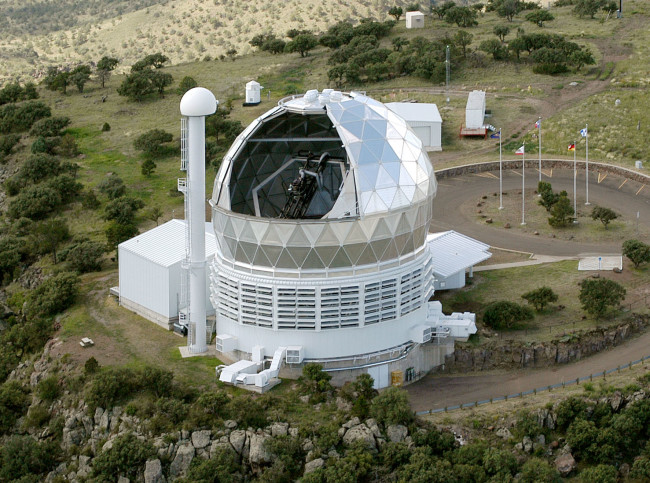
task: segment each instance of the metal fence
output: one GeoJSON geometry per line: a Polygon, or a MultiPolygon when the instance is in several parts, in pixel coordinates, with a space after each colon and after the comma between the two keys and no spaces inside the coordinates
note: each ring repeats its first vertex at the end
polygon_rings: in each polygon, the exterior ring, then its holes
{"type": "Polygon", "coordinates": [[[595,378],[601,377],[605,378],[609,374],[620,372],[625,369],[632,369],[633,365],[642,364],[645,368],[645,362],[650,359],[650,354],[639,360],[633,361],[621,366],[583,377],[572,380],[538,388],[509,395],[501,396],[479,401],[464,403],[457,405],[417,412],[417,416],[447,412],[455,410],[477,407],[482,405],[500,401],[506,401],[517,398],[522,398],[529,395],[561,388],[572,385],[578,385],[583,382],[591,381],[595,378]]]}

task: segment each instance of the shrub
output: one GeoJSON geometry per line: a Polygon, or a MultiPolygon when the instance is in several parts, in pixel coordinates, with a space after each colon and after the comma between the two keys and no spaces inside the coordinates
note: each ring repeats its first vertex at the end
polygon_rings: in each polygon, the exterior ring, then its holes
{"type": "Polygon", "coordinates": [[[84,193],[81,198],[82,205],[84,209],[95,210],[100,206],[100,202],[97,197],[94,190],[90,189],[84,193]]]}
{"type": "Polygon", "coordinates": [[[38,395],[42,400],[50,402],[55,400],[60,396],[62,391],[59,381],[57,377],[53,375],[43,379],[38,383],[37,390],[38,395]]]}
{"type": "Polygon", "coordinates": [[[51,415],[47,408],[42,405],[33,405],[29,408],[26,418],[25,416],[24,426],[27,428],[39,429],[43,427],[50,419],[51,415]]]}
{"type": "Polygon", "coordinates": [[[557,200],[550,210],[551,217],[548,220],[549,225],[553,227],[566,227],[573,220],[575,213],[567,194],[566,191],[562,191],[557,200]]]}
{"type": "Polygon", "coordinates": [[[304,392],[310,396],[310,402],[315,403],[324,401],[333,388],[329,382],[332,376],[322,370],[322,365],[315,363],[308,363],[303,367],[302,376],[298,379],[304,392]]]}
{"type": "Polygon", "coordinates": [[[580,282],[581,288],[579,298],[583,309],[592,316],[599,317],[603,316],[609,307],[617,306],[624,300],[626,293],[625,288],[617,282],[607,279],[585,279],[580,282]]]}
{"type": "Polygon", "coordinates": [[[517,462],[513,454],[506,450],[502,450],[490,447],[486,450],[483,457],[484,461],[483,465],[485,470],[488,475],[493,476],[498,475],[502,477],[505,477],[509,475],[514,475],[517,469],[517,462]]]}
{"type": "Polygon", "coordinates": [[[114,199],[106,205],[105,210],[104,219],[109,221],[112,220],[121,225],[128,225],[134,222],[136,212],[140,209],[144,207],[143,201],[138,199],[122,196],[122,197],[114,199]]]}
{"type": "Polygon", "coordinates": [[[20,383],[16,381],[9,381],[0,386],[0,435],[9,431],[20,417],[26,412],[29,404],[28,391],[22,387],[20,383]]]}
{"type": "Polygon", "coordinates": [[[533,319],[534,315],[531,308],[508,301],[497,301],[488,305],[483,315],[483,322],[488,326],[494,329],[500,330],[516,328],[520,322],[533,319]]]}
{"type": "Polygon", "coordinates": [[[265,427],[268,423],[265,412],[260,403],[249,395],[241,395],[230,400],[227,410],[231,417],[238,422],[240,426],[245,427],[260,428],[265,427]]]}
{"type": "Polygon", "coordinates": [[[42,153],[35,153],[27,159],[21,167],[18,173],[18,177],[20,180],[34,183],[38,183],[43,180],[58,175],[61,171],[61,165],[59,160],[55,157],[42,153]]]}
{"type": "Polygon", "coordinates": [[[558,296],[550,287],[544,286],[526,293],[521,297],[534,306],[537,311],[542,311],[547,304],[558,301],[558,296]]]}
{"type": "Polygon", "coordinates": [[[598,220],[607,228],[608,224],[615,219],[616,219],[620,216],[612,210],[606,207],[594,206],[590,215],[593,220],[598,220]]]}
{"type": "Polygon", "coordinates": [[[135,149],[142,151],[147,155],[152,156],[160,156],[168,154],[170,148],[166,144],[171,142],[173,139],[173,135],[163,130],[157,129],[153,129],[141,135],[135,139],[134,144],[135,149]]]}
{"type": "Polygon", "coordinates": [[[4,156],[11,154],[12,150],[20,140],[20,135],[16,134],[9,134],[4,136],[0,136],[0,151],[4,156]]]}
{"type": "Polygon", "coordinates": [[[64,134],[61,138],[57,150],[60,155],[67,158],[71,158],[77,156],[79,153],[79,148],[76,141],[75,137],[70,134],[64,134]]]}
{"type": "Polygon", "coordinates": [[[90,375],[94,374],[99,370],[100,366],[98,362],[95,358],[91,356],[89,359],[87,359],[84,365],[84,372],[86,375],[90,375]]]}
{"type": "Polygon", "coordinates": [[[145,176],[150,176],[155,170],[157,166],[155,162],[154,161],[150,159],[146,159],[141,165],[141,174],[145,176]]]}
{"type": "Polygon", "coordinates": [[[378,421],[386,426],[396,424],[408,425],[413,421],[414,415],[409,403],[408,394],[399,388],[395,387],[390,387],[373,399],[370,408],[370,415],[378,421]]]}
{"type": "Polygon", "coordinates": [[[109,132],[111,129],[110,123],[106,122],[102,125],[101,131],[104,132],[109,132]]]}
{"type": "Polygon", "coordinates": [[[79,279],[76,274],[69,272],[62,272],[43,281],[37,288],[33,290],[27,295],[25,312],[28,316],[43,317],[48,317],[63,311],[69,307],[74,301],[78,292],[79,284],[79,279]]]}
{"type": "Polygon", "coordinates": [[[71,269],[80,273],[86,273],[101,270],[101,259],[105,250],[105,245],[97,242],[89,241],[83,241],[72,246],[67,252],[65,259],[68,262],[71,269]]]}
{"type": "Polygon", "coordinates": [[[586,417],[587,405],[583,399],[578,397],[571,397],[561,401],[558,405],[555,411],[557,420],[556,419],[557,428],[562,431],[566,430],[575,419],[585,419],[586,417]]]}
{"type": "Polygon", "coordinates": [[[52,117],[39,120],[30,128],[30,136],[37,137],[58,137],[62,135],[62,131],[70,124],[70,117],[52,117]]]}
{"type": "Polygon", "coordinates": [[[126,187],[123,181],[117,174],[112,174],[101,181],[98,188],[100,192],[104,194],[110,199],[114,199],[118,198],[122,196],[126,193],[126,187]]]}
{"type": "Polygon", "coordinates": [[[564,64],[541,63],[533,66],[533,72],[537,74],[550,75],[555,75],[565,73],[569,71],[568,67],[564,64]]]}
{"type": "Polygon", "coordinates": [[[205,483],[218,481],[231,482],[240,481],[240,475],[242,468],[238,461],[236,453],[229,449],[218,447],[215,452],[211,452],[210,459],[194,458],[191,464],[186,477],[176,481],[179,483],[205,483]]]}
{"type": "Polygon", "coordinates": [[[14,435],[4,442],[0,450],[0,481],[19,481],[27,483],[33,481],[44,481],[45,474],[54,468],[61,451],[59,445],[54,441],[38,442],[29,436],[20,436],[14,435]]]}
{"type": "Polygon", "coordinates": [[[534,483],[542,481],[549,483],[560,481],[558,471],[546,461],[542,459],[534,457],[524,463],[521,468],[521,477],[517,480],[526,483],[534,483]]]}
{"type": "Polygon", "coordinates": [[[180,82],[177,91],[179,95],[183,95],[188,91],[193,88],[198,86],[197,82],[194,78],[189,76],[185,76],[180,82]]]}
{"type": "Polygon", "coordinates": [[[31,128],[34,123],[39,120],[51,116],[51,109],[44,103],[40,101],[29,101],[19,105],[15,104],[6,104],[0,108],[0,133],[7,134],[13,132],[23,132],[31,128]]]}
{"type": "Polygon", "coordinates": [[[616,483],[618,480],[618,471],[613,465],[600,464],[594,467],[588,467],[581,471],[579,475],[580,482],[585,483],[616,483]]]}
{"type": "Polygon", "coordinates": [[[106,480],[113,480],[119,475],[125,476],[130,479],[135,481],[143,470],[147,460],[156,454],[154,447],[148,442],[141,441],[131,433],[116,437],[110,450],[101,452],[93,461],[93,476],[106,480]]]}
{"type": "Polygon", "coordinates": [[[631,239],[624,242],[622,248],[622,252],[634,265],[636,269],[643,263],[650,262],[650,246],[638,240],[631,239]]]}
{"type": "Polygon", "coordinates": [[[40,185],[36,185],[23,190],[18,196],[9,202],[7,213],[10,218],[16,219],[24,217],[34,220],[42,219],[50,213],[61,204],[61,198],[57,191],[48,186],[40,185]]]}
{"type": "Polygon", "coordinates": [[[61,142],[61,137],[52,137],[46,138],[41,136],[36,139],[32,144],[31,149],[32,154],[44,153],[49,154],[54,154],[55,148],[59,146],[61,142]]]}

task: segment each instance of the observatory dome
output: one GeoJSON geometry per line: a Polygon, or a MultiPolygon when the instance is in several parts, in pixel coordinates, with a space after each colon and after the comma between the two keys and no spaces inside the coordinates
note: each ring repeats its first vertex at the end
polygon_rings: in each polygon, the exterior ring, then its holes
{"type": "Polygon", "coordinates": [[[304,276],[310,272],[348,271],[357,267],[374,265],[415,255],[424,248],[432,211],[432,202],[436,192],[436,183],[432,166],[421,142],[404,121],[381,103],[359,93],[343,93],[327,89],[320,93],[315,90],[285,99],[250,124],[238,137],[224,158],[215,181],[212,200],[214,228],[223,260],[256,271],[281,272],[290,276],[304,276]]]}

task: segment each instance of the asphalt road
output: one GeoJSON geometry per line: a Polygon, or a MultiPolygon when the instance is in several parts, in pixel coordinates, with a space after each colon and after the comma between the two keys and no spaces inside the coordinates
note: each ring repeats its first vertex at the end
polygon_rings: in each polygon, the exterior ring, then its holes
{"type": "MultiPolygon", "coordinates": [[[[620,243],[580,243],[567,240],[546,238],[493,227],[487,224],[480,224],[464,215],[460,207],[469,200],[479,201],[483,195],[490,195],[499,191],[498,170],[490,175],[485,173],[440,179],[435,203],[431,231],[455,230],[495,247],[524,251],[542,255],[561,256],[577,256],[591,254],[620,254],[621,248],[620,243]]],[[[589,172],[589,200],[592,205],[596,204],[610,208],[629,220],[636,219],[636,213],[640,212],[639,225],[650,226],[650,186],[644,186],[637,182],[609,174],[599,183],[599,173],[589,172]]],[[[551,182],[555,192],[566,190],[573,199],[573,170],[552,169],[552,174],[550,170],[543,170],[542,180],[551,182]]],[[[521,170],[503,170],[503,191],[520,190],[522,185],[521,170]]],[[[585,184],[584,171],[578,171],[577,182],[578,202],[578,211],[585,211],[585,184]]],[[[536,190],[539,174],[536,169],[526,168],[526,190],[536,190]]]]}
{"type": "Polygon", "coordinates": [[[570,364],[558,365],[542,369],[526,369],[496,374],[475,374],[464,376],[441,376],[429,375],[417,382],[406,387],[410,395],[411,405],[415,411],[421,411],[494,398],[509,395],[575,379],[614,368],[650,355],[650,332],[615,347],[570,364]]]}

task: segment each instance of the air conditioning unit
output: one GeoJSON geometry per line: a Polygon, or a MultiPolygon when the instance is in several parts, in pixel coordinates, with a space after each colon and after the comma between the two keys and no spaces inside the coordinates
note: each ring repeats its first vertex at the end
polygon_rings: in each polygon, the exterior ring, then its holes
{"type": "Polygon", "coordinates": [[[286,352],[286,364],[301,364],[304,358],[303,346],[288,346],[286,352]]]}
{"type": "Polygon", "coordinates": [[[231,352],[237,349],[237,338],[228,334],[223,334],[216,337],[216,351],[224,353],[231,352]]]}
{"type": "Polygon", "coordinates": [[[431,341],[432,331],[432,327],[423,325],[418,325],[411,328],[410,331],[411,341],[418,343],[425,343],[431,341]]]}

